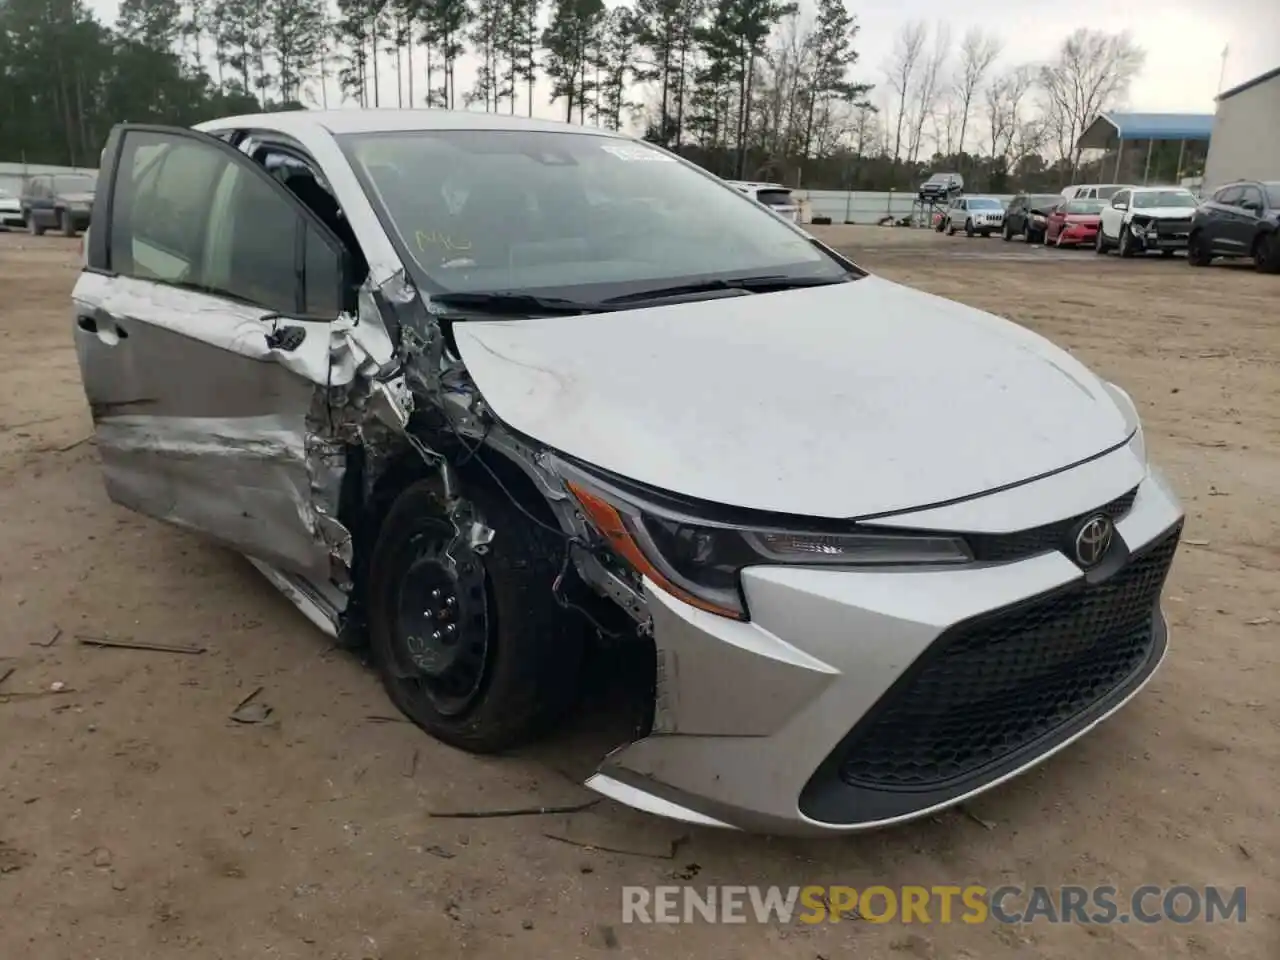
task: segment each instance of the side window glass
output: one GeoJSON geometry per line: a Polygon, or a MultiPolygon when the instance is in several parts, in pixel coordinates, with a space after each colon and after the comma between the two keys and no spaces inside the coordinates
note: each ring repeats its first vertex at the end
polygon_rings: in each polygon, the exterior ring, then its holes
{"type": "Polygon", "coordinates": [[[220,186],[209,224],[209,247],[203,284],[212,290],[282,313],[296,313],[302,310],[302,290],[296,266],[302,218],[297,210],[254,170],[228,161],[225,178],[220,186]]]}
{"type": "MultiPolygon", "coordinates": [[[[301,312],[304,306],[303,287],[297,264],[304,221],[299,211],[263,177],[210,144],[164,134],[131,130],[126,136],[116,175],[110,238],[110,264],[115,271],[136,277],[184,285],[286,314],[301,312]]],[[[338,293],[335,280],[330,299],[338,293]]]]}
{"type": "Polygon", "coordinates": [[[1238,186],[1232,186],[1224,188],[1218,192],[1215,198],[1217,202],[1224,205],[1237,206],[1242,197],[1243,189],[1238,186]]]}
{"type": "Polygon", "coordinates": [[[1264,207],[1261,194],[1256,188],[1250,187],[1245,187],[1242,192],[1242,196],[1240,202],[1241,206],[1250,206],[1255,209],[1261,211],[1264,207]]]}
{"type": "Polygon", "coordinates": [[[218,181],[227,168],[226,160],[214,151],[198,143],[140,131],[127,133],[116,173],[109,244],[111,269],[143,279],[199,283],[199,265],[208,219],[209,204],[218,181]]]}
{"type": "Polygon", "coordinates": [[[342,309],[341,297],[342,263],[339,251],[313,226],[308,224],[305,231],[304,274],[304,313],[309,316],[328,319],[337,317],[342,309]]]}

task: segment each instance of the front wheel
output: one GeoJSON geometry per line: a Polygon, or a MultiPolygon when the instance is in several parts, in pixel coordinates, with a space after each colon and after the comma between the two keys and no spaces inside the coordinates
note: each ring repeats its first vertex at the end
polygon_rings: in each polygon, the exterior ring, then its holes
{"type": "Polygon", "coordinates": [[[70,213],[66,210],[60,210],[58,213],[58,221],[60,233],[66,237],[74,237],[76,233],[70,213]]]}
{"type": "Polygon", "coordinates": [[[1203,232],[1195,232],[1188,238],[1187,257],[1188,264],[1195,267],[1204,267],[1210,265],[1212,257],[1209,251],[1209,246],[1203,232]]]}
{"type": "Polygon", "coordinates": [[[28,232],[34,236],[42,236],[46,229],[41,225],[37,223],[35,216],[33,212],[28,212],[27,217],[27,224],[28,232]]]}
{"type": "Polygon", "coordinates": [[[368,584],[369,637],[373,659],[390,699],[410,720],[441,741],[472,752],[489,753],[519,745],[544,731],[567,710],[576,694],[585,641],[584,624],[555,605],[551,591],[566,546],[559,537],[527,520],[508,499],[479,485],[468,490],[468,499],[497,534],[482,555],[471,548],[446,515],[434,484],[422,480],[402,490],[385,519],[371,557],[368,584]]]}
{"type": "Polygon", "coordinates": [[[1119,239],[1118,248],[1119,255],[1123,258],[1132,258],[1135,254],[1134,243],[1132,235],[1128,225],[1122,227],[1119,239]]]}
{"type": "Polygon", "coordinates": [[[1002,229],[1002,239],[1006,242],[1011,242],[1012,238],[1012,233],[1009,225],[1005,224],[1002,229]]]}
{"type": "Polygon", "coordinates": [[[1095,240],[1094,249],[1096,254],[1101,255],[1106,255],[1108,248],[1101,226],[1100,226],[1095,236],[1095,240]]]}
{"type": "Polygon", "coordinates": [[[971,220],[966,219],[964,229],[966,236],[972,238],[975,233],[973,225],[971,220]]]}
{"type": "Polygon", "coordinates": [[[1034,242],[1034,234],[1029,221],[1025,226],[1023,232],[1023,243],[1030,244],[1034,242]]]}
{"type": "Polygon", "coordinates": [[[1257,271],[1267,273],[1280,273],[1280,244],[1275,233],[1264,235],[1260,235],[1255,241],[1253,248],[1254,263],[1257,271]]]}
{"type": "Polygon", "coordinates": [[[948,236],[954,236],[956,232],[956,227],[952,223],[948,218],[946,232],[948,236]]]}

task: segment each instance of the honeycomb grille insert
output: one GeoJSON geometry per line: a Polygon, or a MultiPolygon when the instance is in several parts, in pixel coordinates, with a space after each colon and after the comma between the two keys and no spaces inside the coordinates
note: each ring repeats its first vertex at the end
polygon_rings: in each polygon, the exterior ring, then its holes
{"type": "Polygon", "coordinates": [[[1062,591],[961,624],[941,637],[853,734],[839,759],[840,778],[848,785],[883,789],[930,790],[972,775],[1061,728],[1139,671],[1151,655],[1156,604],[1179,539],[1178,527],[1107,580],[1094,584],[1081,582],[1062,591]]]}

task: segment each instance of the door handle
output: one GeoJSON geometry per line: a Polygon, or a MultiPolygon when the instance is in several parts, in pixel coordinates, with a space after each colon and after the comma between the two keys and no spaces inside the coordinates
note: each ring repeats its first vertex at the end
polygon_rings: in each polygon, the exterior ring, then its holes
{"type": "Polygon", "coordinates": [[[78,314],[76,320],[77,326],[80,330],[97,336],[99,340],[108,345],[113,346],[129,336],[127,330],[109,317],[99,312],[97,316],[86,314],[78,314]]]}

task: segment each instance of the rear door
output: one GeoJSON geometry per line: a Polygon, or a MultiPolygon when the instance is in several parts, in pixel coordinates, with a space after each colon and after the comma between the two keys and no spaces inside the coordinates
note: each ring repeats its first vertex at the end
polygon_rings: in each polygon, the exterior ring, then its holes
{"type": "Polygon", "coordinates": [[[339,240],[257,163],[219,140],[187,129],[123,125],[113,131],[104,154],[86,269],[74,290],[75,341],[108,493],[113,500],[139,512],[206,534],[251,556],[322,581],[330,576],[335,506],[323,491],[335,484],[343,462],[328,425],[329,388],[341,385],[330,369],[329,341],[332,323],[344,309],[344,257],[339,240]]]}

